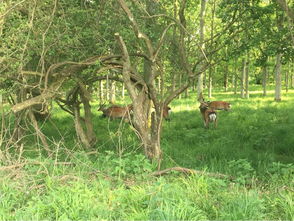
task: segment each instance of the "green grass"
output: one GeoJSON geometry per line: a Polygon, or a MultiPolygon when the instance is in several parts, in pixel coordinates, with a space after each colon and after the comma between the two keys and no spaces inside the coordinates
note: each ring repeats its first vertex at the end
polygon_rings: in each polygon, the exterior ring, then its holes
{"type": "Polygon", "coordinates": [[[53,155],[47,158],[36,144],[34,135],[29,136],[19,162],[18,157],[19,151],[10,150],[10,161],[2,161],[0,169],[0,220],[204,220],[294,220],[294,214],[294,150],[294,90],[283,94],[283,101],[278,103],[273,101],[273,93],[269,93],[267,97],[262,97],[259,87],[255,86],[249,100],[239,98],[239,95],[217,91],[211,100],[225,100],[232,103],[232,112],[218,111],[218,129],[204,129],[194,94],[189,98],[173,101],[171,105],[173,111],[170,122],[164,122],[161,142],[163,153],[162,169],[169,167],[178,166],[205,171],[230,175],[232,180],[209,177],[204,174],[188,176],[175,172],[159,178],[149,175],[157,169],[142,154],[137,138],[128,124],[123,124],[118,120],[109,121],[96,111],[97,104],[93,103],[94,124],[98,140],[97,146],[93,150],[85,151],[76,141],[72,117],[55,109],[50,121],[41,126],[52,145],[53,155]]]}

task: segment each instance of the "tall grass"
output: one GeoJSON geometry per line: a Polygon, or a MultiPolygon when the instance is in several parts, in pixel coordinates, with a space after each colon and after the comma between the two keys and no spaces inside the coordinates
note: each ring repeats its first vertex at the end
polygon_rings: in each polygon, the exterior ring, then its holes
{"type": "Polygon", "coordinates": [[[128,124],[123,124],[118,120],[109,121],[100,117],[100,113],[95,112],[94,122],[97,133],[98,143],[95,149],[86,151],[76,143],[72,118],[65,113],[55,111],[50,122],[43,125],[43,130],[52,144],[52,156],[46,157],[34,143],[33,135],[28,139],[21,156],[15,151],[17,158],[9,164],[2,161],[0,169],[0,220],[174,220],[294,220],[294,200],[294,167],[293,163],[294,129],[294,91],[289,92],[280,103],[273,102],[272,93],[263,98],[260,93],[253,93],[248,101],[241,99],[236,95],[225,93],[219,91],[212,100],[225,100],[232,103],[232,112],[218,112],[219,125],[217,129],[204,129],[195,96],[175,101],[171,104],[173,111],[170,122],[164,122],[162,139],[163,159],[162,168],[176,166],[180,166],[209,172],[222,173],[231,176],[231,180],[209,177],[205,173],[188,176],[176,172],[160,177],[155,177],[150,174],[157,168],[143,156],[138,140],[128,124]]]}

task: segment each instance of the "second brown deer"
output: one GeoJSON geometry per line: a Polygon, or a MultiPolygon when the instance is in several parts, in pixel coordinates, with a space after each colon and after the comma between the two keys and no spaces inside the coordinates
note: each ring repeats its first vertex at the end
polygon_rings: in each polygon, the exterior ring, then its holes
{"type": "Polygon", "coordinates": [[[113,105],[107,108],[105,108],[102,106],[99,107],[98,111],[102,111],[103,114],[101,115],[104,117],[109,117],[110,119],[121,118],[125,119],[129,119],[132,112],[133,107],[131,103],[130,105],[125,106],[121,106],[113,105]]]}
{"type": "Polygon", "coordinates": [[[208,103],[206,102],[201,102],[200,106],[199,107],[200,111],[202,115],[205,128],[209,128],[209,123],[212,122],[214,123],[214,128],[217,128],[217,114],[214,108],[210,108],[208,103]]]}

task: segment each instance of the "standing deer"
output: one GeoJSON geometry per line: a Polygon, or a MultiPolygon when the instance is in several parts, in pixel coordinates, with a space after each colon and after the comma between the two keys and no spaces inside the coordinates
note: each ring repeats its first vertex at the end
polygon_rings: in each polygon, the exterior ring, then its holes
{"type": "Polygon", "coordinates": [[[202,105],[202,103],[206,103],[207,104],[209,108],[216,110],[225,110],[227,111],[231,109],[231,104],[227,102],[223,101],[205,101],[202,93],[201,92],[198,98],[198,100],[202,105]]]}
{"type": "Polygon", "coordinates": [[[209,128],[209,124],[210,122],[214,122],[214,128],[218,127],[217,126],[217,113],[216,113],[214,108],[210,108],[209,105],[209,103],[205,102],[201,102],[200,106],[199,107],[200,111],[202,115],[205,128],[209,128]]]}
{"type": "Polygon", "coordinates": [[[231,104],[227,102],[223,101],[207,101],[206,103],[208,104],[209,108],[217,110],[223,110],[227,111],[231,109],[231,104]]]}
{"type": "Polygon", "coordinates": [[[125,119],[129,119],[130,116],[133,108],[133,105],[131,104],[126,106],[120,107],[122,106],[113,105],[107,108],[104,108],[103,105],[98,108],[98,111],[102,111],[103,112],[102,116],[105,117],[109,117],[110,119],[121,118],[125,119]]]}

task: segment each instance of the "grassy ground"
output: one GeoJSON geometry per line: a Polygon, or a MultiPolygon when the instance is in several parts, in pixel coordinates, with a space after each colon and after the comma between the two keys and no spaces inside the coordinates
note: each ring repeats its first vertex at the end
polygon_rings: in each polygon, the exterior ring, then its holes
{"type": "Polygon", "coordinates": [[[294,220],[294,167],[293,163],[294,157],[294,89],[283,95],[283,101],[279,103],[273,102],[273,91],[266,97],[261,96],[260,88],[254,88],[249,100],[241,99],[237,95],[217,91],[211,100],[225,100],[232,103],[232,112],[220,111],[218,129],[204,129],[195,96],[175,101],[171,104],[173,111],[170,122],[164,122],[162,140],[163,158],[162,168],[178,166],[210,172],[227,174],[234,178],[230,180],[210,177],[204,174],[188,176],[175,172],[159,178],[150,175],[156,168],[141,153],[138,141],[128,124],[123,124],[119,120],[109,121],[96,111],[94,121],[97,136],[99,140],[96,149],[85,151],[76,143],[72,118],[65,113],[54,113],[50,122],[43,125],[43,129],[54,147],[51,157],[45,157],[35,143],[33,134],[29,137],[23,151],[10,151],[10,163],[2,162],[0,169],[0,220],[39,220],[43,219],[72,220],[215,220],[294,220]]]}

